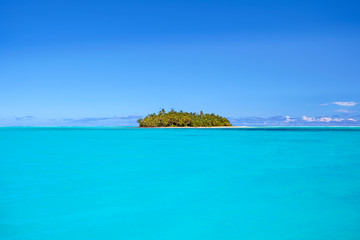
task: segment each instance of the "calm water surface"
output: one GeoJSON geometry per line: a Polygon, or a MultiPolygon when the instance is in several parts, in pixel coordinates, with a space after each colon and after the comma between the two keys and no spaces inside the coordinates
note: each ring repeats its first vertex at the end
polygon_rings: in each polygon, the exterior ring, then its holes
{"type": "Polygon", "coordinates": [[[300,240],[360,239],[360,128],[296,128],[264,129],[146,129],[118,128],[0,128],[0,239],[71,239],[188,240],[195,239],[248,240],[281,240],[285,239],[300,240]]]}

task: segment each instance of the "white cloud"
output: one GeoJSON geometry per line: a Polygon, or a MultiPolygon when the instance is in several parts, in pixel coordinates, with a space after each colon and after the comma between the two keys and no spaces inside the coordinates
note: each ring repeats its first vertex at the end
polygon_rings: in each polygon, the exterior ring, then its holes
{"type": "Polygon", "coordinates": [[[304,116],[301,118],[305,121],[310,122],[325,122],[329,123],[330,122],[341,122],[345,120],[346,119],[340,118],[323,117],[318,118],[312,117],[308,117],[304,116]]]}
{"type": "Polygon", "coordinates": [[[290,116],[286,116],[286,118],[285,122],[287,123],[291,122],[296,121],[296,119],[292,119],[290,116]]]}
{"type": "Polygon", "coordinates": [[[339,109],[334,111],[337,111],[335,112],[345,113],[349,113],[353,112],[345,109],[339,109]]]}
{"type": "Polygon", "coordinates": [[[333,102],[333,104],[340,106],[344,106],[349,107],[357,105],[359,103],[353,102],[333,102]]]}
{"type": "Polygon", "coordinates": [[[309,117],[303,116],[302,120],[303,119],[305,121],[312,122],[317,120],[313,117],[309,117]]]}
{"type": "Polygon", "coordinates": [[[336,119],[332,119],[332,121],[339,122],[341,122],[345,120],[342,118],[334,118],[336,119]]]}
{"type": "Polygon", "coordinates": [[[332,121],[332,118],[328,117],[320,117],[322,118],[318,119],[318,121],[323,122],[328,122],[332,121]]]}
{"type": "Polygon", "coordinates": [[[349,118],[346,120],[355,122],[358,121],[353,118],[349,118]]]}

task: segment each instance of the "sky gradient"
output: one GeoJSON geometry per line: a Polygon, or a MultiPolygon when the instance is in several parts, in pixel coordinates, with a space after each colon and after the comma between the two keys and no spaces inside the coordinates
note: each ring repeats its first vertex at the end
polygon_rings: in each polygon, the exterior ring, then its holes
{"type": "Polygon", "coordinates": [[[285,123],[290,118],[299,122],[310,123],[314,122],[340,124],[332,119],[342,119],[347,121],[346,125],[356,125],[360,120],[360,67],[360,1],[154,1],[31,1],[0,1],[0,126],[45,125],[133,125],[138,117],[157,111],[161,108],[189,111],[214,112],[233,119],[233,123],[243,124],[246,119],[270,119],[277,115],[285,123]],[[331,117],[331,121],[319,121],[323,117],[331,117]],[[314,121],[306,120],[313,117],[314,121]]]}

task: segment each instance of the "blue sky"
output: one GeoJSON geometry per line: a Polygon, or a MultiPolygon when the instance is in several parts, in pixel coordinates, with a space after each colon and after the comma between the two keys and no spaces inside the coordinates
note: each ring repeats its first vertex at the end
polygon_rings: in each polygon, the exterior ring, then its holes
{"type": "Polygon", "coordinates": [[[327,117],[359,120],[360,103],[360,1],[350,1],[162,1],[2,1],[0,8],[0,125],[131,125],[140,116],[157,111],[161,108],[178,110],[214,112],[235,119],[254,117],[265,119],[278,116],[300,119],[304,117],[327,117]]]}

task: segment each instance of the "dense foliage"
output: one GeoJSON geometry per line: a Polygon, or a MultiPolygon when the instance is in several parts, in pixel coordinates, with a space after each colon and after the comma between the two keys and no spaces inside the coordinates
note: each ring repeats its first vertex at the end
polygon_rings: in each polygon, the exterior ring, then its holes
{"type": "Polygon", "coordinates": [[[201,110],[200,114],[189,112],[191,113],[181,111],[177,112],[173,110],[167,112],[163,109],[157,114],[150,114],[143,119],[139,119],[138,122],[140,127],[203,127],[226,126],[231,126],[229,120],[225,118],[218,115],[212,114],[204,114],[201,110]]]}

